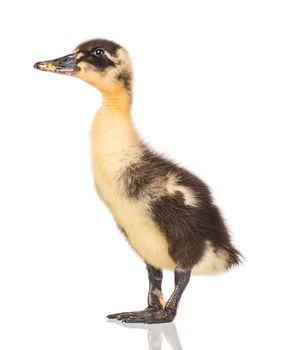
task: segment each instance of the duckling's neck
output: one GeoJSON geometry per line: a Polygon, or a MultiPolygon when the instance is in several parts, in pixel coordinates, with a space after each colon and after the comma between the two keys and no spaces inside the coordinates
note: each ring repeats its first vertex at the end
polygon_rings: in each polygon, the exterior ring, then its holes
{"type": "Polygon", "coordinates": [[[130,91],[120,90],[121,91],[110,92],[106,92],[102,93],[102,96],[103,100],[102,105],[100,109],[109,110],[130,114],[132,102],[132,95],[130,91]]]}
{"type": "Polygon", "coordinates": [[[108,176],[112,177],[120,169],[124,167],[135,158],[139,152],[141,143],[132,121],[131,114],[131,98],[129,94],[123,93],[118,94],[103,94],[103,102],[94,119],[91,131],[92,154],[93,158],[94,173],[103,173],[108,179],[108,176]]]}

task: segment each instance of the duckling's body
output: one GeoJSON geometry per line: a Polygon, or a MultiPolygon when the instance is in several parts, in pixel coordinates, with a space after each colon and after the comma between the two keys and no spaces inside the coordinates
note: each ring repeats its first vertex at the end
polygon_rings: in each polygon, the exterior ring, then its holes
{"type": "Polygon", "coordinates": [[[214,274],[223,272],[240,262],[240,254],[233,246],[220,213],[213,201],[208,188],[203,182],[190,172],[150,150],[140,138],[133,124],[131,116],[132,84],[131,65],[126,51],[117,44],[107,40],[94,40],[82,44],[76,48],[73,54],[54,61],[39,63],[35,67],[45,70],[59,71],[79,77],[102,91],[103,102],[95,117],[91,130],[92,164],[94,179],[98,194],[112,214],[118,225],[133,248],[146,263],[149,277],[148,307],[144,310],[137,312],[115,314],[107,316],[127,322],[136,322],[155,323],[172,321],[176,314],[178,302],[190,278],[190,274],[214,274]],[[162,269],[171,269],[175,271],[175,289],[169,300],[164,304],[161,288],[162,269]]]}
{"type": "MultiPolygon", "coordinates": [[[[173,253],[169,253],[169,241],[173,245],[180,245],[180,250],[187,244],[189,245],[180,258],[184,261],[184,264],[191,268],[193,274],[209,274],[225,272],[237,258],[231,252],[231,246],[228,251],[213,244],[215,230],[223,229],[224,240],[227,235],[223,224],[219,229],[219,221],[215,222],[218,226],[211,225],[202,238],[203,228],[195,229],[197,247],[191,247],[192,241],[190,226],[190,216],[196,212],[200,215],[204,215],[203,220],[207,220],[207,209],[203,214],[201,208],[211,200],[209,192],[205,185],[193,175],[173,163],[154,153],[142,143],[133,125],[131,117],[127,112],[118,110],[111,104],[110,108],[107,104],[100,109],[95,118],[91,131],[93,162],[92,160],[94,178],[98,194],[111,212],[117,223],[136,252],[149,264],[160,269],[174,269],[179,262],[173,253]],[[176,230],[180,225],[185,237],[177,237],[174,229],[168,233],[167,240],[161,226],[170,224],[167,220],[172,221],[176,220],[176,230]],[[164,223],[160,222],[158,206],[162,200],[163,209],[169,216],[163,218],[164,223]],[[180,210],[186,213],[188,225],[183,227],[180,221],[180,210]],[[197,254],[196,261],[190,266],[190,260],[197,254]],[[201,190],[201,195],[197,194],[201,190]]],[[[214,211],[215,220],[220,220],[220,215],[212,203],[210,210],[214,211]]]]}

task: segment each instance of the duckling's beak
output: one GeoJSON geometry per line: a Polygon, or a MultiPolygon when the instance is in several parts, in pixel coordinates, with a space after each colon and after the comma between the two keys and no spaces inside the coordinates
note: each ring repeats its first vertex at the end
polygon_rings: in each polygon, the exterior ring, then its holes
{"type": "Polygon", "coordinates": [[[35,63],[34,68],[45,71],[68,75],[75,75],[77,71],[81,70],[79,69],[81,68],[77,66],[77,56],[74,52],[74,54],[70,54],[53,60],[44,61],[35,63]]]}

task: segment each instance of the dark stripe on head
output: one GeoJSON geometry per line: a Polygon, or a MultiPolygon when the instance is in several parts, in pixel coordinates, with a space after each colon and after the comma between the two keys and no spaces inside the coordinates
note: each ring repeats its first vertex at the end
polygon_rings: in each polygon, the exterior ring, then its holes
{"type": "Polygon", "coordinates": [[[91,53],[83,51],[79,51],[84,54],[84,55],[80,57],[77,61],[77,63],[81,62],[85,62],[93,66],[97,69],[102,71],[109,67],[114,67],[115,65],[113,61],[109,59],[106,55],[100,56],[102,57],[97,57],[91,53]]]}

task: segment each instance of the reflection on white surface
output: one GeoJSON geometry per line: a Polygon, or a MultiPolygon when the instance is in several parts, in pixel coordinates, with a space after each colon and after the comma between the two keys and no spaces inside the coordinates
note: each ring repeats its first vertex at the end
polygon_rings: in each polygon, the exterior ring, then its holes
{"type": "Polygon", "coordinates": [[[183,350],[179,338],[176,327],[174,323],[156,324],[150,325],[146,324],[134,323],[125,323],[115,320],[111,320],[107,321],[119,325],[127,328],[142,329],[148,330],[147,335],[148,340],[149,350],[161,350],[163,339],[165,337],[167,342],[173,350],[183,350]]]}

